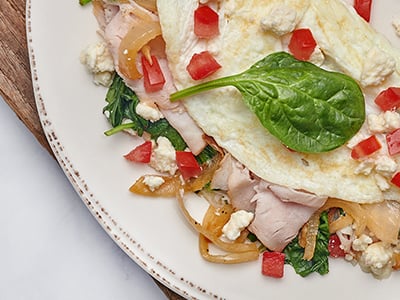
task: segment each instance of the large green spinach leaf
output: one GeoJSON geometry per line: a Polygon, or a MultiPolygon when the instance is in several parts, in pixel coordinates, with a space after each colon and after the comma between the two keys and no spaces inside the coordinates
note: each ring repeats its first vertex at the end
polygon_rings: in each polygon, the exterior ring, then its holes
{"type": "Polygon", "coordinates": [[[299,245],[297,237],[293,240],[287,246],[284,250],[285,256],[286,254],[285,262],[293,266],[297,274],[298,274],[304,277],[314,272],[317,272],[322,275],[329,273],[329,263],[328,259],[329,255],[328,245],[329,241],[329,232],[327,212],[321,214],[317,237],[315,250],[313,258],[309,261],[303,259],[304,252],[304,248],[299,245]]]}
{"type": "Polygon", "coordinates": [[[340,73],[327,71],[308,62],[296,60],[292,55],[284,52],[278,52],[269,55],[255,64],[245,72],[235,75],[221,78],[200,84],[171,94],[170,99],[174,101],[197,93],[224,86],[234,86],[241,92],[244,102],[256,115],[264,127],[273,135],[289,148],[300,152],[313,153],[330,151],[341,146],[357,133],[365,119],[365,106],[363,94],[357,83],[350,77],[340,73]]]}

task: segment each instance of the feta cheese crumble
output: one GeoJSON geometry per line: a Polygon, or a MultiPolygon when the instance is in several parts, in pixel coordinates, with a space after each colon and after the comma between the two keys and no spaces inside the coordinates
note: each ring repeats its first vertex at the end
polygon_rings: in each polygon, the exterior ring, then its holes
{"type": "Polygon", "coordinates": [[[364,87],[374,85],[378,85],[386,79],[386,77],[390,75],[395,71],[396,65],[394,58],[390,56],[378,48],[374,46],[368,53],[364,63],[362,72],[361,77],[361,83],[364,87]]]}
{"type": "Polygon", "coordinates": [[[272,8],[268,15],[262,19],[260,24],[262,30],[266,31],[270,31],[274,33],[279,36],[281,36],[291,32],[296,28],[296,22],[297,14],[295,10],[291,8],[284,5],[279,5],[281,6],[276,6],[272,8]]]}
{"type": "Polygon", "coordinates": [[[98,42],[88,46],[81,52],[80,59],[81,63],[85,65],[89,71],[93,74],[93,80],[96,85],[102,85],[107,87],[111,84],[113,76],[115,69],[113,59],[109,51],[105,42],[98,42]]]}
{"type": "Polygon", "coordinates": [[[145,119],[150,121],[153,122],[160,120],[163,116],[161,112],[159,111],[157,107],[153,107],[147,104],[139,102],[136,107],[136,112],[137,114],[145,119]]]}
{"type": "Polygon", "coordinates": [[[367,248],[373,241],[368,235],[362,234],[359,238],[355,239],[352,244],[352,249],[356,251],[365,251],[367,248]]]}
{"type": "Polygon", "coordinates": [[[387,178],[386,178],[379,174],[375,174],[375,176],[374,176],[376,184],[381,191],[385,191],[389,190],[391,186],[388,182],[387,178]]]}
{"type": "Polygon", "coordinates": [[[160,172],[166,172],[172,175],[174,175],[177,169],[175,149],[169,140],[165,137],[160,136],[156,142],[156,146],[153,151],[151,156],[150,165],[156,170],[160,172]]]}
{"type": "Polygon", "coordinates": [[[242,230],[248,226],[253,219],[254,218],[254,214],[250,212],[248,212],[244,210],[240,210],[233,213],[232,214],[229,221],[225,224],[222,230],[224,236],[230,240],[234,241],[235,240],[239,237],[242,230]]]}
{"type": "Polygon", "coordinates": [[[369,114],[367,118],[368,127],[372,134],[373,133],[386,133],[394,130],[395,129],[400,128],[400,115],[398,112],[394,111],[385,111],[387,112],[383,112],[378,115],[374,114],[369,114]]]}
{"type": "Polygon", "coordinates": [[[150,175],[146,175],[145,177],[144,175],[143,183],[148,186],[151,191],[154,191],[160,187],[165,181],[162,177],[158,176],[150,175]]]}
{"type": "Polygon", "coordinates": [[[392,262],[393,251],[391,247],[387,245],[382,242],[378,242],[372,244],[368,246],[361,256],[359,262],[361,269],[365,272],[369,272],[373,274],[373,276],[379,279],[387,278],[391,274],[392,270],[393,260],[392,262]]]}
{"type": "Polygon", "coordinates": [[[397,163],[390,157],[386,155],[381,155],[380,157],[379,155],[375,161],[375,170],[381,175],[386,177],[391,178],[394,173],[397,169],[397,163]]]}

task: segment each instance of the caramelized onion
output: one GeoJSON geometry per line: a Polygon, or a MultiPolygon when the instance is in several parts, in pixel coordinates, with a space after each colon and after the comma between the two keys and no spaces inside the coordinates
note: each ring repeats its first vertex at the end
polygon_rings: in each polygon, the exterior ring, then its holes
{"type": "Polygon", "coordinates": [[[320,223],[319,218],[320,220],[320,212],[318,211],[314,213],[306,224],[305,243],[303,258],[305,260],[310,260],[313,258],[316,244],[316,240],[318,232],[319,225],[320,223]]]}
{"type": "MultiPolygon", "coordinates": [[[[244,262],[257,259],[260,253],[254,249],[249,251],[241,252],[233,252],[222,254],[210,254],[209,247],[210,240],[201,233],[199,236],[199,247],[202,257],[211,262],[218,263],[223,263],[227,264],[232,263],[237,263],[244,262]]],[[[228,222],[233,211],[232,205],[225,205],[220,208],[216,208],[210,205],[208,209],[203,218],[203,222],[202,227],[206,230],[213,236],[217,238],[222,235],[222,229],[224,225],[228,222]]],[[[234,245],[238,245],[243,243],[231,243],[234,245]]]]}
{"type": "Polygon", "coordinates": [[[319,210],[320,213],[331,208],[341,208],[354,219],[355,233],[358,237],[362,232],[363,233],[366,227],[366,220],[367,220],[365,211],[360,204],[337,199],[335,198],[329,198],[323,206],[319,210]]]}
{"type": "Polygon", "coordinates": [[[241,253],[252,252],[253,259],[258,259],[259,253],[256,243],[234,243],[226,242],[222,241],[219,237],[212,232],[208,230],[201,224],[194,219],[187,210],[184,203],[183,195],[179,193],[177,196],[178,202],[182,212],[187,220],[198,233],[202,235],[219,248],[224,251],[230,253],[241,253]]]}
{"type": "Polygon", "coordinates": [[[337,232],[337,231],[346,227],[352,224],[353,224],[354,220],[350,215],[346,214],[339,217],[335,220],[330,222],[329,225],[329,231],[331,234],[337,232]]]}
{"type": "Polygon", "coordinates": [[[400,228],[400,203],[393,201],[384,201],[384,202],[372,204],[364,204],[363,207],[366,213],[367,219],[366,223],[369,230],[374,233],[377,238],[383,242],[392,243],[396,243],[398,239],[398,236],[400,228]]]}
{"type": "Polygon", "coordinates": [[[210,182],[216,169],[218,168],[221,157],[220,155],[216,155],[209,163],[202,165],[203,170],[199,177],[191,179],[187,181],[183,182],[178,171],[176,175],[170,176],[165,176],[155,175],[163,178],[164,182],[161,186],[153,191],[147,186],[144,182],[146,175],[142,176],[129,188],[130,192],[146,196],[157,197],[172,197],[177,195],[181,188],[183,188],[185,192],[196,192],[200,190],[209,182],[210,182]]]}
{"type": "Polygon", "coordinates": [[[144,19],[140,18],[140,19],[128,32],[122,40],[119,49],[118,57],[119,59],[118,66],[121,73],[128,78],[133,80],[141,78],[142,74],[138,70],[136,65],[136,61],[138,53],[144,45],[145,46],[148,42],[161,35],[161,28],[159,22],[151,19],[152,18],[144,19]]]}
{"type": "MultiPolygon", "coordinates": [[[[164,180],[164,183],[162,184],[156,189],[154,191],[150,190],[149,186],[146,184],[144,182],[146,176],[141,176],[129,189],[130,192],[135,193],[141,195],[155,197],[171,197],[175,196],[181,186],[181,181],[179,176],[161,176],[164,180]]],[[[156,175],[154,176],[158,176],[160,175],[156,175]]]]}
{"type": "Polygon", "coordinates": [[[216,236],[221,236],[222,234],[222,229],[225,224],[229,221],[230,217],[234,210],[233,209],[232,205],[228,204],[225,205],[219,208],[217,208],[211,205],[210,204],[203,218],[203,227],[211,233],[216,236]]]}
{"type": "Polygon", "coordinates": [[[135,0],[136,3],[144,8],[149,10],[153,12],[155,12],[157,11],[156,0],[135,0]]]}
{"type": "Polygon", "coordinates": [[[233,253],[219,254],[211,254],[209,250],[209,241],[205,236],[200,234],[199,237],[199,249],[201,254],[203,258],[210,262],[228,264],[241,263],[250,261],[257,260],[259,256],[259,251],[250,251],[237,253],[237,252],[233,253]]]}

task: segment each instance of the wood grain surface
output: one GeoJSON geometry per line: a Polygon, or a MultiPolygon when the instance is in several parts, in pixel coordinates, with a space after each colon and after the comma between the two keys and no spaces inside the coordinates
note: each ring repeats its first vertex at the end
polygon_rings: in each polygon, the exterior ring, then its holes
{"type": "MultiPolygon", "coordinates": [[[[43,147],[52,155],[51,149],[47,141],[40,123],[39,117],[37,113],[32,84],[29,61],[25,24],[25,10],[26,0],[0,0],[0,94],[18,117],[32,133],[43,147]]],[[[167,297],[168,299],[179,300],[184,299],[154,279],[157,284],[167,297]]]]}

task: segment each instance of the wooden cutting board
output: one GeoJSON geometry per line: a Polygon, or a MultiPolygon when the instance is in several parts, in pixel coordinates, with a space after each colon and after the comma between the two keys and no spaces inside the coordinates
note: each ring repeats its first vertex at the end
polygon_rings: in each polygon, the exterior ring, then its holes
{"type": "MultiPolygon", "coordinates": [[[[37,113],[34,96],[31,77],[27,44],[25,25],[25,10],[26,0],[0,0],[0,94],[16,114],[46,150],[53,155],[44,133],[37,113]]],[[[168,299],[179,300],[184,299],[172,291],[155,280],[157,284],[167,297],[168,299]]]]}

